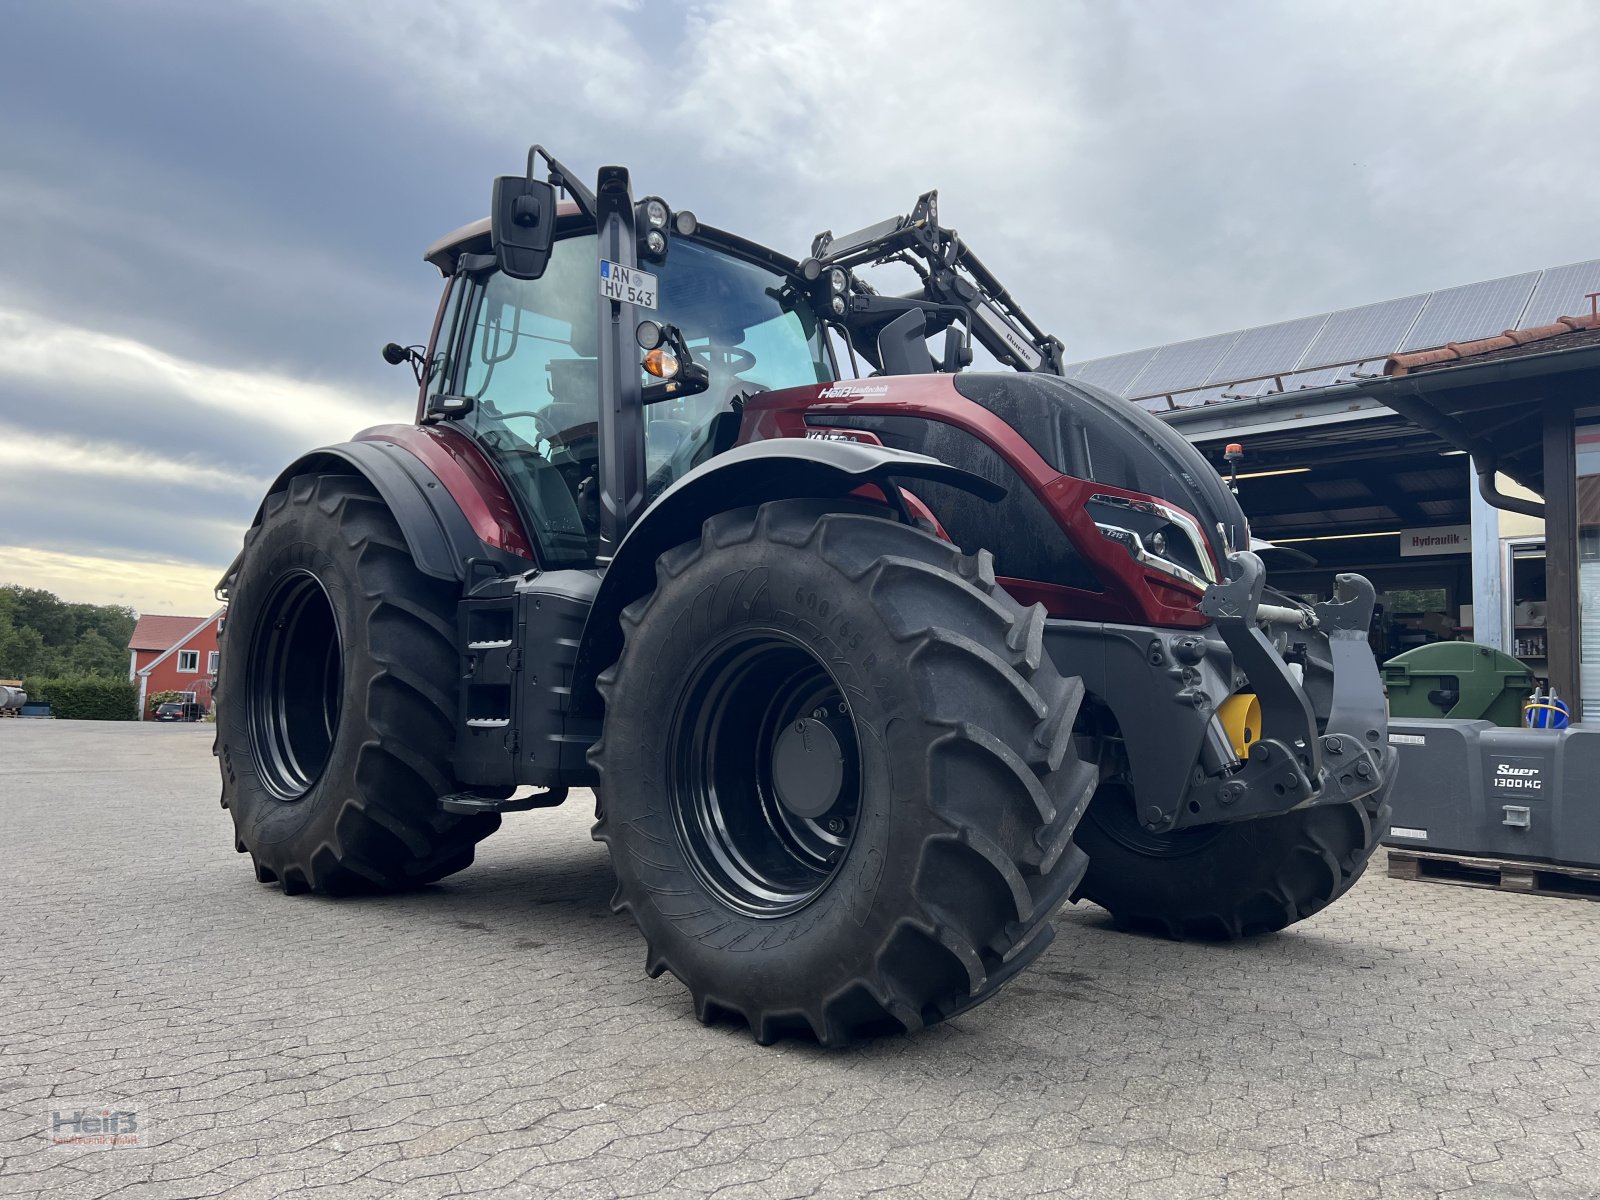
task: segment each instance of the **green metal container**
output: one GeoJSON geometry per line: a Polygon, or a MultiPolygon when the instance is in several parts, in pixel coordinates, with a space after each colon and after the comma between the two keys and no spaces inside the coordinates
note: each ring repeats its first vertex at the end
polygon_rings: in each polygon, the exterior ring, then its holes
{"type": "Polygon", "coordinates": [[[1493,648],[1470,642],[1448,641],[1420,646],[1389,659],[1382,669],[1392,716],[1414,718],[1482,719],[1504,727],[1522,726],[1522,710],[1534,684],[1532,672],[1522,662],[1493,648]]]}

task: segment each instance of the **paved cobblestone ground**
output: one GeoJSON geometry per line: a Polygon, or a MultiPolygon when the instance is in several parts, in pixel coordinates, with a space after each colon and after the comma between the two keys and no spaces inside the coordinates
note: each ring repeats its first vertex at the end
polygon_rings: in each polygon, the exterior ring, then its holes
{"type": "Polygon", "coordinates": [[[1600,905],[1368,878],[1342,904],[1286,934],[1229,948],[1179,946],[1116,934],[1096,909],[1070,910],[1042,963],[984,1008],[922,1034],[831,1052],[792,1043],[763,1051],[740,1029],[699,1027],[678,984],[644,977],[641,944],[628,919],[608,914],[609,872],[581,797],[562,810],[511,816],[468,872],[417,895],[356,901],[289,898],[255,883],[218,804],[209,728],[2,721],[0,741],[0,1195],[140,1199],[279,1196],[629,1195],[1003,1197],[1059,1192],[1090,1197],[1594,1197],[1600,1185],[1600,905]],[[43,1132],[49,1111],[107,1104],[138,1109],[150,1146],[115,1150],[52,1146],[43,1132]]]}

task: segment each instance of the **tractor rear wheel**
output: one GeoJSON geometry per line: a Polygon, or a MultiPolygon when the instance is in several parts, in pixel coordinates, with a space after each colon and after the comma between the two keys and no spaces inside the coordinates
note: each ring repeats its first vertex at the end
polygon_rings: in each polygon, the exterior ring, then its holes
{"type": "Polygon", "coordinates": [[[1277,931],[1317,913],[1345,893],[1359,879],[1389,824],[1388,796],[1393,774],[1381,790],[1361,801],[1314,807],[1274,817],[1153,834],[1138,820],[1132,787],[1124,773],[1110,776],[1101,784],[1074,838],[1089,857],[1089,868],[1073,900],[1087,899],[1108,910],[1121,928],[1182,939],[1229,940],[1277,931]]]}
{"type": "Polygon", "coordinates": [[[1035,958],[1054,936],[1049,919],[1082,876],[1085,861],[1070,839],[1095,785],[1096,768],[1077,759],[1071,735],[1083,685],[1059,675],[1043,648],[1044,610],[1017,605],[995,582],[988,553],[973,556],[865,505],[841,511],[841,502],[783,501],[712,517],[699,538],[660,558],[655,591],[623,611],[625,649],[600,682],[607,703],[603,737],[591,755],[600,775],[597,839],[607,844],[619,884],[613,907],[630,912],[645,936],[650,975],[669,971],[689,988],[700,1019],[741,1018],[763,1045],[792,1032],[831,1045],[864,1034],[918,1028],[979,1004],[1035,958]]]}
{"type": "Polygon", "coordinates": [[[475,843],[498,828],[499,815],[456,816],[439,811],[436,798],[450,791],[457,662],[452,633],[456,589],[417,570],[389,509],[361,478],[339,475],[299,476],[267,499],[261,522],[247,534],[224,633],[217,707],[217,748],[222,774],[222,803],[234,819],[237,849],[251,854],[258,880],[277,883],[287,893],[401,889],[437,880],[471,864],[475,843]]]}

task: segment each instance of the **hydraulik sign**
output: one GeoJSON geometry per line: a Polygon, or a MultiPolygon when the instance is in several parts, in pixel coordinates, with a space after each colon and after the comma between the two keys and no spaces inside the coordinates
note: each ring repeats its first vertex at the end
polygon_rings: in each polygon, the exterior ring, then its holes
{"type": "Polygon", "coordinates": [[[1400,552],[1402,556],[1413,556],[1470,553],[1472,538],[1471,525],[1459,525],[1424,528],[1405,529],[1401,531],[1401,543],[1400,552]]]}

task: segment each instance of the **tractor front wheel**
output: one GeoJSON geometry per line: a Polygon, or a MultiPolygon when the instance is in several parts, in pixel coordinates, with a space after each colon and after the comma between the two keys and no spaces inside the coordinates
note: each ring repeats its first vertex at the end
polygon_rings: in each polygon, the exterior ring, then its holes
{"type": "Polygon", "coordinates": [[[624,652],[600,683],[607,703],[603,737],[591,756],[600,773],[597,839],[607,844],[619,884],[614,906],[631,913],[645,935],[649,973],[670,972],[689,987],[700,1019],[742,1018],[762,1044],[793,1032],[831,1045],[879,1031],[919,1028],[982,1002],[1038,955],[1054,935],[1049,920],[1085,870],[1071,835],[1093,789],[1096,769],[1075,757],[1072,730],[1083,686],[1059,675],[1043,648],[1044,610],[1017,605],[995,582],[988,554],[973,556],[866,506],[839,512],[839,502],[783,501],[713,517],[700,538],[661,557],[655,591],[623,612],[624,652]]]}
{"type": "Polygon", "coordinates": [[[1074,900],[1086,899],[1107,909],[1121,928],[1179,939],[1229,940],[1277,931],[1319,912],[1350,889],[1365,869],[1389,823],[1388,795],[1393,773],[1382,789],[1361,801],[1318,806],[1254,820],[1189,828],[1162,834],[1149,833],[1138,820],[1132,785],[1124,772],[1108,777],[1101,785],[1077,831],[1076,841],[1089,857],[1090,866],[1074,900]]]}
{"type": "Polygon", "coordinates": [[[439,811],[435,800],[450,790],[457,660],[452,637],[454,587],[418,572],[392,515],[364,480],[347,475],[300,476],[267,498],[262,519],[249,533],[231,592],[217,699],[217,750],[222,772],[222,802],[234,819],[237,849],[252,856],[257,878],[290,893],[401,889],[437,880],[471,864],[475,843],[498,828],[499,815],[456,816],[439,811]]]}

